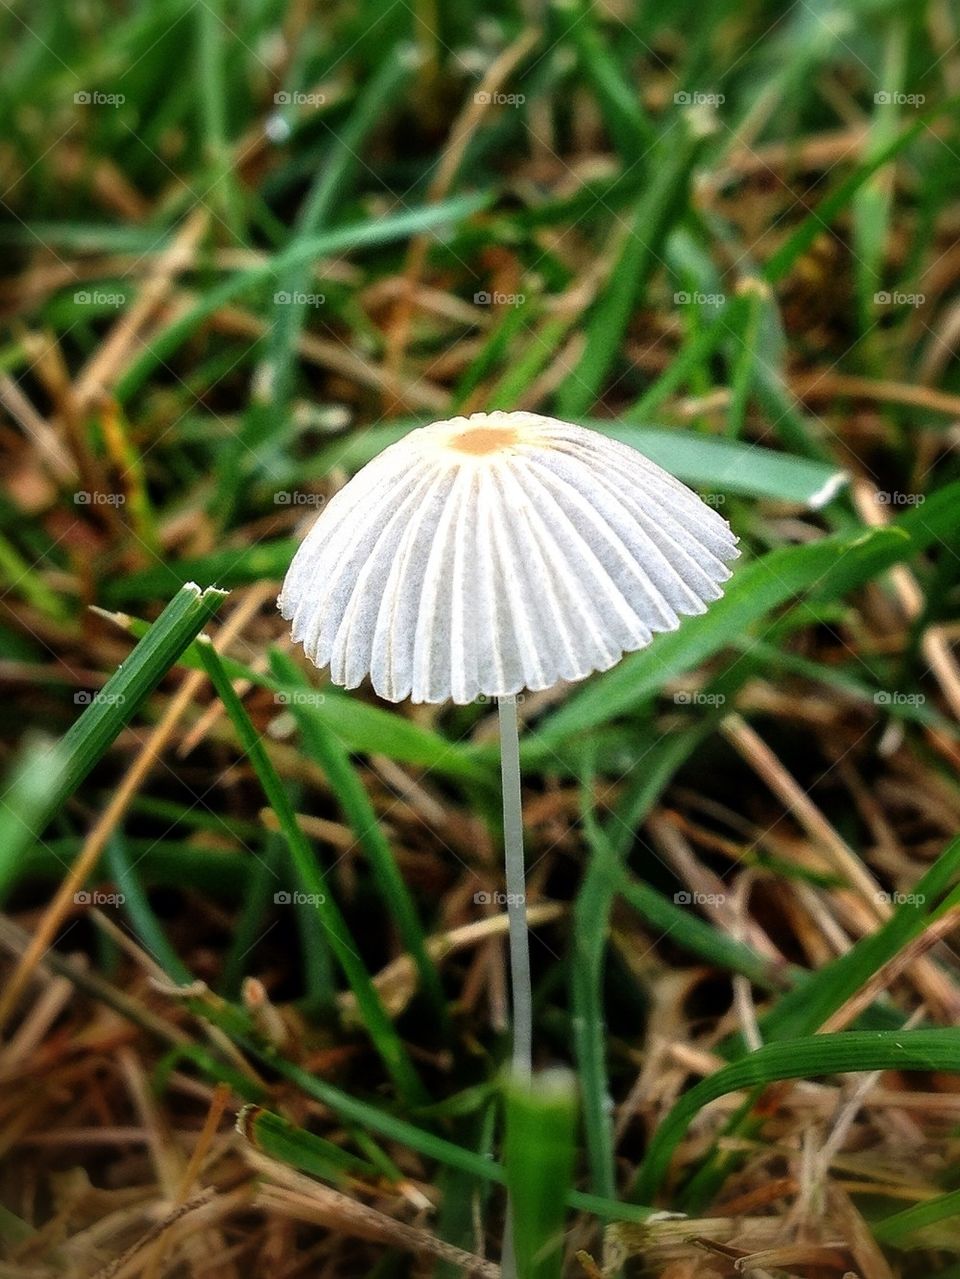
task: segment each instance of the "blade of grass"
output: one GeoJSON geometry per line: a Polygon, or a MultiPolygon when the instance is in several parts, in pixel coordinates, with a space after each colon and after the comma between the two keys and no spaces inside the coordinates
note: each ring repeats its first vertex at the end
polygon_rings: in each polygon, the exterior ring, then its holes
{"type": "Polygon", "coordinates": [[[512,1225],[512,1242],[518,1273],[524,1279],[560,1279],[564,1255],[564,1225],[567,1199],[573,1185],[577,1109],[576,1079],[570,1070],[557,1069],[534,1076],[511,1078],[505,1086],[506,1127],[504,1157],[512,1225]]]}
{"type": "MultiPolygon", "coordinates": [[[[21,874],[24,861],[46,821],[47,816],[57,804],[63,792],[66,773],[66,756],[58,744],[35,739],[27,747],[6,781],[0,799],[0,902],[4,899],[21,874]]],[[[58,859],[55,873],[62,871],[63,862],[58,859]]]]}
{"type": "Polygon", "coordinates": [[[960,1029],[897,1031],[854,1031],[789,1040],[765,1045],[696,1084],[682,1096],[658,1127],[634,1184],[634,1198],[649,1202],[654,1198],[665,1179],[672,1157],[693,1119],[705,1105],[729,1093],[785,1080],[822,1077],[836,1074],[881,1070],[900,1070],[960,1072],[960,1029]]]}
{"type": "MultiPolygon", "coordinates": [[[[411,60],[395,47],[384,51],[377,69],[363,88],[349,116],[330,136],[330,144],[299,210],[288,251],[295,251],[301,242],[314,238],[325,228],[336,205],[350,189],[354,173],[361,164],[360,153],[369,134],[387,114],[412,72],[411,60]]],[[[271,329],[265,361],[266,380],[254,379],[265,388],[264,409],[268,407],[274,421],[285,418],[289,408],[299,338],[308,305],[295,299],[309,292],[315,254],[297,258],[288,270],[276,280],[278,291],[290,299],[278,308],[276,320],[271,329]]]]}
{"type": "MultiPolygon", "coordinates": [[[[911,1246],[909,1240],[911,1236],[943,1221],[960,1216],[960,1190],[953,1190],[889,1216],[872,1225],[873,1236],[880,1242],[903,1248],[911,1246]]],[[[912,1242],[914,1247],[934,1247],[939,1246],[932,1240],[919,1239],[912,1242]]]]}
{"type": "Polygon", "coordinates": [[[122,403],[140,389],[155,369],[195,332],[204,320],[249,290],[270,282],[274,277],[310,260],[393,242],[438,229],[466,218],[486,207],[491,202],[491,194],[484,192],[456,197],[421,208],[411,209],[395,215],[335,228],[319,236],[305,238],[265,263],[236,274],[205,292],[191,308],[151,339],[150,345],[127,369],[116,385],[115,394],[122,403]]]}
{"type": "MultiPolygon", "coordinates": [[[[794,1039],[813,1032],[866,984],[869,978],[960,899],[960,889],[953,887],[960,873],[960,842],[960,837],[950,843],[902,902],[897,904],[890,918],[874,932],[861,939],[848,951],[809,976],[798,989],[784,996],[759,1023],[764,1040],[794,1039]]],[[[733,1040],[737,1054],[747,1051],[739,1040],[733,1040]]]]}
{"type": "MultiPolygon", "coordinates": [[[[37,836],[53,814],[77,788],[105,753],[122,730],[132,719],[146,698],[218,609],[227,593],[214,587],[203,591],[191,581],[182,588],[144,635],[131,654],[114,673],[57,745],[44,755],[34,753],[30,769],[59,771],[59,785],[52,788],[40,782],[24,782],[36,788],[35,793],[45,790],[48,802],[33,807],[30,826],[37,836]]],[[[0,853],[0,885],[6,884],[15,869],[0,853]]]]}
{"type": "MultiPolygon", "coordinates": [[[[396,761],[423,768],[473,787],[475,793],[496,795],[495,762],[474,758],[473,748],[450,741],[434,731],[423,727],[402,715],[365,702],[328,685],[320,699],[303,704],[303,714],[332,729],[350,752],[382,754],[396,761]]],[[[301,694],[298,686],[286,687],[271,677],[231,658],[220,658],[230,680],[244,680],[273,692],[277,697],[291,703],[301,694]]],[[[182,654],[180,664],[192,670],[204,670],[198,645],[190,645],[182,654]]],[[[111,618],[131,633],[137,635],[146,633],[147,624],[136,618],[110,614],[111,618]]]]}
{"type": "MultiPolygon", "coordinates": [[[[374,808],[341,740],[333,729],[304,713],[305,698],[293,697],[290,708],[299,726],[306,753],[321,766],[358,842],[369,860],[376,884],[386,908],[394,917],[402,939],[418,970],[425,995],[445,1035],[450,1031],[449,1012],[437,969],[427,952],[424,933],[415,904],[397,866],[392,850],[382,831],[374,808]]],[[[272,649],[270,657],[273,674],[288,687],[309,691],[312,686],[290,657],[272,649]]]]}
{"type": "Polygon", "coordinates": [[[226,90],[225,59],[228,26],[223,14],[223,0],[205,0],[193,9],[196,21],[197,85],[199,92],[206,158],[209,166],[209,191],[214,202],[220,206],[226,223],[235,240],[241,241],[243,237],[240,193],[227,136],[226,107],[229,97],[226,90]]]}
{"type": "Polygon", "coordinates": [[[299,877],[315,900],[318,921],[325,930],[335,955],[356,998],[367,1032],[403,1098],[408,1102],[424,1099],[423,1088],[408,1053],[387,1014],[358,952],[345,920],[330,891],[328,884],[300,827],[286,791],[278,776],[263,744],[233,687],[217,654],[209,642],[201,642],[198,649],[205,668],[236,730],[240,744],[256,773],[266,796],[278,819],[299,877]]]}
{"type": "Polygon", "coordinates": [[[658,248],[669,224],[671,212],[684,195],[700,141],[688,127],[684,117],[676,116],[668,133],[651,155],[649,185],[635,211],[630,231],[611,270],[609,278],[586,322],[586,346],[580,360],[557,394],[558,416],[570,420],[585,412],[602,393],[603,385],[619,351],[622,337],[659,259],[658,248]]]}
{"type": "Polygon", "coordinates": [[[107,868],[124,898],[123,905],[125,913],[129,916],[136,940],[163,969],[175,984],[186,986],[194,980],[193,975],[179,957],[171,944],[150,905],[134,864],[129,856],[125,838],[116,831],[107,843],[104,859],[107,868]]]}

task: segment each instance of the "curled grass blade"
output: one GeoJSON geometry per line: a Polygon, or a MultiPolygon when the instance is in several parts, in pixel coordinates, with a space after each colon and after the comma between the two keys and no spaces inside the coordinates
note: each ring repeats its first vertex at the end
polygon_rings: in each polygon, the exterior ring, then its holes
{"type": "Polygon", "coordinates": [[[960,1072],[960,1028],[898,1031],[855,1031],[787,1040],[766,1045],[701,1081],[683,1095],[656,1130],[634,1186],[634,1197],[645,1202],[653,1200],[668,1173],[670,1162],[692,1119],[708,1104],[723,1095],[780,1081],[876,1070],[900,1070],[960,1072]]]}

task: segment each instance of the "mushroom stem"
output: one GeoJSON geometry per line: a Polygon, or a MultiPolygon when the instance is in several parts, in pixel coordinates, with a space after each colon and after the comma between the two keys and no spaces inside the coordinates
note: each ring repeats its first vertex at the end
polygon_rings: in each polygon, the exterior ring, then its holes
{"type": "Polygon", "coordinates": [[[526,904],[517,705],[516,696],[500,696],[498,700],[500,739],[506,888],[510,951],[513,1035],[513,1070],[521,1078],[529,1077],[532,1067],[532,999],[526,904]]]}

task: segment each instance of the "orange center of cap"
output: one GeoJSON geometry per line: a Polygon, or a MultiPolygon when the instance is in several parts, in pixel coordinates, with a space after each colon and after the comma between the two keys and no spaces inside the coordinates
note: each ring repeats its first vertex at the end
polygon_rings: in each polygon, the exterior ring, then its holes
{"type": "Polygon", "coordinates": [[[450,438],[450,446],[458,451],[475,456],[483,456],[507,447],[517,442],[517,431],[511,427],[474,427],[450,438]]]}

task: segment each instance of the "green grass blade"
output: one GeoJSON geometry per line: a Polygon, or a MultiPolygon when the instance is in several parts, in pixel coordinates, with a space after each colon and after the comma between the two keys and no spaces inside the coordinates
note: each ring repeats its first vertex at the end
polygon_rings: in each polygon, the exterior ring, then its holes
{"type": "Polygon", "coordinates": [[[268,801],[276,814],[298,876],[315,900],[318,921],[325,930],[330,943],[357,1001],[365,1027],[399,1091],[408,1102],[423,1099],[423,1089],[405,1048],[386,1012],[359,954],[344,918],[331,893],[326,879],[297,821],[287,793],[276,772],[266,750],[211,644],[200,644],[199,651],[206,670],[235,728],[242,748],[258,776],[268,801]]]}
{"type": "MultiPolygon", "coordinates": [[[[187,583],[178,593],[155,622],[151,625],[126,661],[122,663],[55,747],[45,755],[34,753],[31,757],[30,769],[59,771],[58,785],[54,786],[24,778],[22,783],[32,795],[46,793],[46,803],[32,805],[30,827],[37,836],[55,811],[77,788],[105,753],[122,730],[132,719],[146,698],[215,613],[226,594],[215,587],[202,591],[194,583],[187,583]]],[[[0,884],[5,883],[13,868],[1,862],[0,884]]]]}
{"type": "Polygon", "coordinates": [[[271,282],[277,276],[309,260],[390,243],[433,231],[466,218],[485,207],[491,201],[488,193],[454,197],[422,208],[411,209],[395,215],[336,228],[316,237],[307,237],[264,264],[236,274],[206,292],[190,309],[157,335],[117,382],[116,395],[122,403],[140,389],[154,370],[194,333],[204,320],[250,290],[271,282]]]}
{"type": "Polygon", "coordinates": [[[560,1279],[564,1256],[564,1226],[567,1198],[573,1184],[577,1106],[576,1079],[570,1071],[557,1069],[526,1079],[510,1078],[505,1087],[506,1132],[504,1158],[513,1230],[512,1237],[518,1273],[526,1279],[560,1279]]]}
{"type": "Polygon", "coordinates": [[[769,1043],[700,1082],[683,1095],[656,1130],[634,1186],[635,1198],[649,1202],[655,1197],[667,1173],[673,1155],[692,1120],[704,1106],[726,1094],[779,1081],[876,1070],[960,1071],[960,1029],[897,1031],[856,1031],[769,1043]]]}
{"type": "MultiPolygon", "coordinates": [[[[58,804],[63,794],[67,759],[59,744],[34,739],[28,746],[5,782],[0,799],[0,902],[5,898],[9,890],[25,872],[25,862],[49,814],[58,804]]],[[[63,864],[58,860],[54,869],[56,875],[62,874],[63,864]]]]}
{"type": "Polygon", "coordinates": [[[941,1222],[960,1217],[960,1190],[954,1190],[889,1216],[873,1224],[873,1234],[878,1241],[900,1247],[948,1247],[955,1252],[958,1238],[956,1220],[948,1239],[938,1240],[931,1235],[911,1242],[909,1237],[925,1231],[941,1222]]]}
{"type": "Polygon", "coordinates": [[[960,841],[959,837],[949,845],[901,903],[897,904],[889,920],[871,934],[861,939],[848,951],[806,978],[798,989],[784,996],[760,1022],[763,1039],[796,1038],[813,1032],[866,984],[870,977],[914,939],[922,934],[956,900],[958,893],[954,885],[960,873],[960,841]]]}
{"type": "Polygon", "coordinates": [[[600,294],[586,322],[586,345],[581,359],[558,393],[557,402],[558,417],[570,420],[587,411],[601,394],[605,380],[615,361],[623,335],[655,267],[659,265],[658,249],[665,234],[673,208],[681,200],[689,180],[692,161],[699,144],[682,117],[677,116],[669,138],[652,153],[650,167],[650,183],[634,214],[632,225],[605,287],[600,294]]]}
{"type": "MultiPolygon", "coordinates": [[[[404,881],[365,788],[350,760],[348,750],[333,728],[304,713],[309,697],[294,695],[288,704],[299,726],[306,751],[323,769],[356,839],[369,860],[378,890],[388,911],[392,913],[404,944],[415,962],[425,994],[440,1027],[447,1033],[450,1029],[447,1003],[436,967],[427,953],[424,933],[414,901],[404,881]]],[[[288,687],[298,688],[309,694],[311,686],[294,662],[286,655],[274,650],[271,654],[272,673],[288,687]]]]}
{"type": "Polygon", "coordinates": [[[173,982],[180,985],[190,985],[193,975],[178,956],[150,905],[122,835],[115,834],[107,843],[105,854],[106,866],[124,898],[124,911],[129,917],[136,940],[163,969],[173,982]]]}
{"type": "MultiPolygon", "coordinates": [[[[330,134],[330,147],[321,164],[316,178],[301,207],[289,248],[295,249],[300,242],[313,238],[323,229],[336,205],[349,189],[354,172],[361,165],[360,152],[369,133],[387,113],[394,99],[411,76],[410,60],[403,58],[399,49],[386,50],[378,68],[364,88],[347,121],[330,134]]],[[[265,363],[267,376],[262,384],[269,389],[262,408],[282,420],[288,412],[299,340],[307,310],[307,303],[297,301],[298,296],[310,293],[313,276],[313,255],[299,259],[277,282],[278,293],[288,299],[275,307],[276,320],[271,330],[265,363]]]]}

